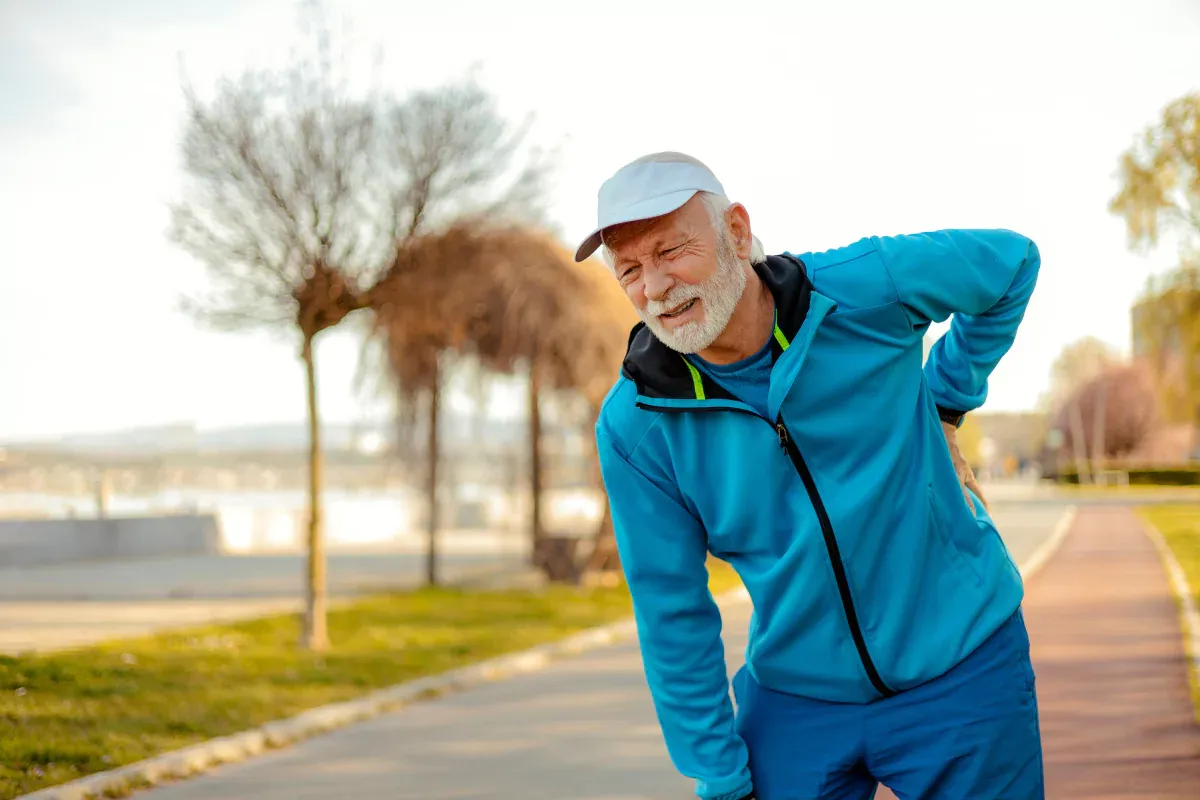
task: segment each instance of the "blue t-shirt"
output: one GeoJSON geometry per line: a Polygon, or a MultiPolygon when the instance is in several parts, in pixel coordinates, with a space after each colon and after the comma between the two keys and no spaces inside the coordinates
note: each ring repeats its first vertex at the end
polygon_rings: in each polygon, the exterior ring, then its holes
{"type": "Polygon", "coordinates": [[[698,356],[693,356],[693,362],[696,366],[709,374],[714,380],[735,397],[753,408],[764,417],[768,417],[768,402],[770,374],[773,365],[772,352],[772,341],[769,337],[763,347],[755,354],[745,359],[728,364],[721,365],[709,363],[698,356]]]}

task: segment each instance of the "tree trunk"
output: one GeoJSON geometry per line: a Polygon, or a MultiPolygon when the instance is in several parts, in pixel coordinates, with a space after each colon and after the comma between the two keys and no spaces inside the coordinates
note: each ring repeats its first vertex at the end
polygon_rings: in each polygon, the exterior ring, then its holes
{"type": "Polygon", "coordinates": [[[1101,474],[1103,470],[1106,452],[1107,407],[1107,397],[1109,381],[1102,376],[1099,383],[1095,409],[1093,415],[1093,433],[1092,454],[1093,482],[1099,485],[1102,479],[1101,474]]]}
{"type": "Polygon", "coordinates": [[[439,449],[440,371],[435,366],[429,396],[427,442],[427,473],[428,519],[426,565],[426,579],[429,586],[438,585],[438,533],[440,525],[439,480],[439,469],[440,453],[439,449]]]}
{"type": "Polygon", "coordinates": [[[1069,414],[1071,429],[1072,448],[1074,452],[1076,469],[1079,482],[1081,484],[1090,482],[1090,477],[1088,469],[1085,428],[1079,400],[1071,402],[1069,414]]]}
{"type": "Polygon", "coordinates": [[[326,560],[321,499],[322,475],[322,455],[316,385],[313,339],[308,337],[303,343],[302,356],[306,372],[307,406],[309,433],[309,463],[307,541],[308,546],[305,620],[302,645],[311,650],[322,651],[329,647],[326,612],[327,604],[327,591],[326,560]]]}
{"type": "Polygon", "coordinates": [[[543,553],[542,498],[541,428],[540,402],[540,382],[535,358],[530,360],[530,371],[528,385],[528,420],[530,484],[531,500],[530,532],[533,564],[538,567],[543,553]]]}

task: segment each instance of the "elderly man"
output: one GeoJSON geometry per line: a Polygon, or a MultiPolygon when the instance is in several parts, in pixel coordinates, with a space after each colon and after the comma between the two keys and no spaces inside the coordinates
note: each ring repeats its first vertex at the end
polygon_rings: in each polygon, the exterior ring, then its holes
{"type": "Polygon", "coordinates": [[[716,177],[698,160],[675,152],[640,158],[617,171],[599,190],[599,224],[576,251],[580,261],[600,247],[643,322],[632,330],[621,376],[605,401],[596,432],[620,553],[634,602],[645,672],[670,756],[704,800],[870,799],[881,782],[902,798],[929,800],[1027,800],[1044,796],[1035,682],[1021,609],[1022,580],[995,528],[955,437],[964,416],[984,403],[989,375],[1012,344],[1041,264],[1035,244],[1004,230],[954,230],[898,237],[872,237],[826,252],[764,256],[745,207],[729,201],[716,177]],[[731,703],[717,608],[707,587],[706,556],[710,553],[734,565],[755,606],[745,664],[732,680],[738,713],[731,703]],[[953,320],[922,366],[923,335],[932,321],[953,320]]]}

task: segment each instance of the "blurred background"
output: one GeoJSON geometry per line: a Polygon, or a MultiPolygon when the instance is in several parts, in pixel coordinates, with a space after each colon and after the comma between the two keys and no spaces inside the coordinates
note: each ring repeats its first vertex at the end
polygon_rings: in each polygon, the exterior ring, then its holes
{"type": "Polygon", "coordinates": [[[635,318],[602,263],[573,264],[573,243],[593,225],[596,188],[616,167],[653,150],[684,150],[711,165],[770,252],[822,250],[878,235],[957,227],[1009,227],[1037,241],[1045,266],[1015,345],[993,376],[987,402],[960,433],[969,459],[996,497],[1046,497],[1067,485],[1196,485],[1200,476],[1200,7],[1192,0],[1009,2],[1003,8],[929,0],[908,3],[614,2],[572,9],[555,2],[392,2],[0,0],[0,652],[52,651],[188,625],[300,611],[300,641],[313,651],[328,649],[327,599],[424,585],[499,586],[518,580],[605,584],[619,574],[591,434],[635,318]]]}
{"type": "Polygon", "coordinates": [[[999,16],[932,1],[899,11],[881,3],[825,9],[750,4],[731,21],[720,4],[610,5],[583,15],[532,2],[504,8],[454,1],[436,9],[369,2],[117,3],[3,4],[0,218],[7,250],[0,285],[0,569],[156,556],[167,559],[151,581],[74,576],[62,587],[15,576],[0,582],[5,597],[294,594],[297,559],[314,548],[345,563],[329,573],[337,593],[389,585],[399,577],[437,582],[440,564],[456,577],[525,565],[614,567],[590,433],[599,404],[615,376],[633,315],[599,263],[571,264],[569,247],[592,222],[596,187],[617,166],[647,151],[679,149],[706,159],[749,213],[769,252],[822,250],[867,236],[954,227],[1012,227],[1038,241],[1046,265],[1016,343],[993,377],[988,402],[961,433],[968,456],[985,481],[1195,482],[1200,412],[1197,141],[1200,11],[1191,3],[1156,0],[1135,12],[1121,4],[1016,3],[999,16]],[[670,28],[670,47],[646,35],[670,28]]]}

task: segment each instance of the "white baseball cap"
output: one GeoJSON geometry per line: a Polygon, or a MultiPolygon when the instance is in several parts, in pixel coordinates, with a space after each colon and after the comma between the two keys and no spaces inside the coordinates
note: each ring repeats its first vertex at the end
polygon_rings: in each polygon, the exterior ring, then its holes
{"type": "Polygon", "coordinates": [[[575,260],[582,261],[592,255],[601,244],[603,231],[610,226],[660,217],[678,209],[697,193],[702,191],[724,196],[724,188],[710,169],[697,159],[679,152],[660,152],[641,157],[622,167],[601,185],[598,196],[597,226],[583,241],[576,251],[575,260]]]}

